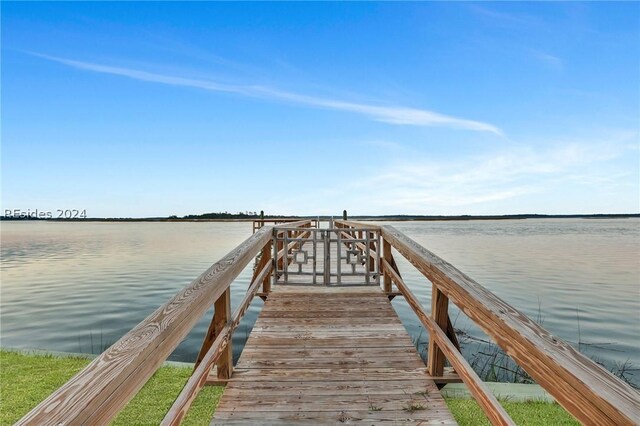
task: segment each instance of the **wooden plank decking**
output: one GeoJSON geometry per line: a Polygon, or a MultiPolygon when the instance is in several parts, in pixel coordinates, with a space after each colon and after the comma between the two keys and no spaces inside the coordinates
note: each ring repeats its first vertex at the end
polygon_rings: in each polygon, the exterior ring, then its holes
{"type": "Polygon", "coordinates": [[[430,378],[422,361],[387,297],[377,286],[355,287],[276,285],[265,303],[216,410],[212,424],[244,423],[249,424],[333,424],[363,422],[370,424],[381,422],[433,424],[456,424],[435,384],[430,378]]]}

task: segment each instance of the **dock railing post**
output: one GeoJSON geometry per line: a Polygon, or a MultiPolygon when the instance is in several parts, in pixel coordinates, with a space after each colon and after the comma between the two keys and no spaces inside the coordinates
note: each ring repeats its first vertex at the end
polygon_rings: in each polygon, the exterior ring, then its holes
{"type": "Polygon", "coordinates": [[[276,238],[276,253],[277,267],[276,271],[280,271],[283,270],[284,266],[284,260],[285,256],[279,259],[277,259],[277,254],[281,252],[284,247],[283,241],[284,239],[284,235],[286,235],[286,231],[281,231],[276,230],[275,232],[276,238]],[[283,232],[283,236],[281,240],[277,237],[279,232],[283,232]]]}
{"type": "MultiPolygon", "coordinates": [[[[440,328],[446,333],[448,324],[448,298],[443,292],[439,290],[435,284],[432,284],[432,309],[431,314],[432,318],[440,328]]],[[[442,376],[444,372],[445,360],[444,354],[435,342],[434,339],[429,339],[428,356],[427,365],[430,376],[442,376]]]]}
{"type": "MultiPolygon", "coordinates": [[[[386,239],[382,239],[383,243],[383,258],[387,261],[389,265],[392,265],[393,260],[392,256],[391,245],[386,239]]],[[[385,270],[383,276],[383,288],[385,292],[390,293],[392,290],[392,279],[390,275],[385,270]]]]}
{"type": "MultiPolygon", "coordinates": [[[[262,252],[262,255],[265,259],[264,264],[265,266],[268,262],[272,262],[272,246],[273,242],[269,241],[265,246],[262,252]]],[[[271,290],[271,276],[269,273],[264,279],[262,285],[263,293],[269,293],[271,290]]],[[[274,266],[274,270],[273,274],[275,274],[275,264],[274,266]]]]}
{"type": "MultiPolygon", "coordinates": [[[[223,329],[226,325],[230,324],[231,318],[230,288],[227,288],[225,292],[217,299],[214,305],[214,335],[216,336],[221,333],[223,329]]],[[[216,364],[217,368],[217,378],[220,380],[226,380],[230,379],[233,371],[233,357],[232,342],[230,338],[225,349],[216,364]]]]}

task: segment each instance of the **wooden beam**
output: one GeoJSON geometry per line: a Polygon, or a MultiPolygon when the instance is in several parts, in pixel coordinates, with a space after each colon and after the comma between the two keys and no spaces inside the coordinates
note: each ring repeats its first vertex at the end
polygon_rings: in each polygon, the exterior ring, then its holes
{"type": "Polygon", "coordinates": [[[435,376],[430,378],[438,385],[444,385],[450,383],[463,383],[462,378],[456,373],[454,368],[450,367],[444,367],[444,371],[442,376],[435,376]]]}
{"type": "Polygon", "coordinates": [[[587,424],[607,424],[628,425],[635,424],[640,417],[640,394],[622,381],[560,339],[556,337],[450,264],[426,249],[391,226],[382,226],[382,236],[479,326],[517,363],[567,410],[579,420],[587,424]]]}
{"type": "Polygon", "coordinates": [[[516,425],[491,392],[478,376],[462,355],[448,338],[445,333],[436,322],[425,312],[420,303],[396,272],[393,270],[386,260],[382,260],[385,265],[385,269],[390,275],[398,288],[403,294],[407,302],[412,308],[425,328],[430,332],[430,341],[434,340],[438,346],[444,353],[451,364],[456,370],[466,385],[493,425],[516,425]]]}
{"type": "Polygon", "coordinates": [[[107,424],[136,393],[174,350],[213,303],[228,287],[235,278],[271,238],[272,230],[271,226],[262,228],[201,275],[100,355],[85,368],[18,421],[17,425],[70,424],[107,424]]]}

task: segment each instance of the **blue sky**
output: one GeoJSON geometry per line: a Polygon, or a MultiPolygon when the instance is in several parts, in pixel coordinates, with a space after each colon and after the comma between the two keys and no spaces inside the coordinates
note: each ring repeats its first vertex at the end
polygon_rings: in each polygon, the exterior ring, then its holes
{"type": "Polygon", "coordinates": [[[2,3],[2,209],[87,209],[89,216],[157,216],[222,211],[262,210],[276,214],[373,214],[623,213],[640,211],[640,3],[197,3],[2,3]]]}

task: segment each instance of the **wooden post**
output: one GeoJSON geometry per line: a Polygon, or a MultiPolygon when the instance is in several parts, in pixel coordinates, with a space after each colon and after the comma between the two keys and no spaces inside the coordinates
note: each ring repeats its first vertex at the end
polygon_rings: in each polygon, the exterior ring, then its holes
{"type": "MultiPolygon", "coordinates": [[[[265,259],[265,265],[272,260],[272,241],[269,241],[263,250],[262,255],[265,259]]],[[[271,290],[271,273],[264,278],[262,286],[264,293],[269,293],[271,290]]]]}
{"type": "Polygon", "coordinates": [[[263,220],[264,220],[264,212],[262,209],[260,212],[260,219],[263,220]]]}
{"type": "MultiPolygon", "coordinates": [[[[227,289],[214,304],[214,319],[216,336],[221,332],[225,325],[229,323],[231,319],[230,288],[227,289]]],[[[230,338],[225,350],[216,364],[217,368],[217,377],[221,380],[226,380],[232,377],[231,376],[233,371],[233,357],[232,342],[230,338]]]]}
{"type": "Polygon", "coordinates": [[[347,217],[347,210],[343,210],[343,219],[344,221],[348,220],[347,217]]]}
{"type": "MultiPolygon", "coordinates": [[[[277,241],[277,249],[276,253],[280,253],[284,246],[284,241],[279,239],[277,241]]],[[[284,256],[278,260],[277,270],[283,270],[284,264],[284,258],[287,256],[284,256]]],[[[277,236],[280,231],[276,231],[277,236]]],[[[281,238],[284,238],[284,234],[283,237],[281,238]]]]}
{"type": "MultiPolygon", "coordinates": [[[[369,240],[369,247],[370,251],[374,251],[376,250],[374,236],[375,235],[373,232],[367,231],[367,233],[369,240]]],[[[369,270],[371,272],[375,271],[375,262],[370,258],[372,257],[368,256],[368,260],[369,270]]]]}
{"type": "MultiPolygon", "coordinates": [[[[253,283],[257,278],[265,266],[271,262],[273,258],[272,251],[272,240],[269,240],[265,245],[262,250],[258,261],[256,261],[253,274],[251,281],[253,283]]],[[[259,296],[264,300],[266,300],[266,293],[270,292],[271,286],[271,275],[269,274],[262,281],[263,293],[259,296]]]]}
{"type": "MultiPolygon", "coordinates": [[[[230,292],[229,287],[216,301],[214,305],[214,314],[196,361],[194,365],[194,371],[195,371],[212,345],[216,338],[231,319],[230,292]]],[[[233,363],[231,339],[217,363],[217,377],[221,380],[226,380],[230,378],[233,370],[233,363]]]]}
{"type": "MultiPolygon", "coordinates": [[[[391,245],[387,240],[383,239],[383,258],[391,265],[393,260],[392,256],[391,245]]],[[[392,278],[386,270],[383,275],[383,281],[384,291],[388,293],[392,292],[392,278]]]]}
{"type": "MultiPolygon", "coordinates": [[[[438,289],[436,285],[432,284],[432,308],[431,317],[439,327],[441,329],[446,333],[448,325],[448,298],[438,289]]],[[[445,359],[444,353],[442,351],[437,345],[433,336],[430,336],[429,342],[427,363],[429,374],[432,376],[442,376],[444,371],[445,359]]]]}

